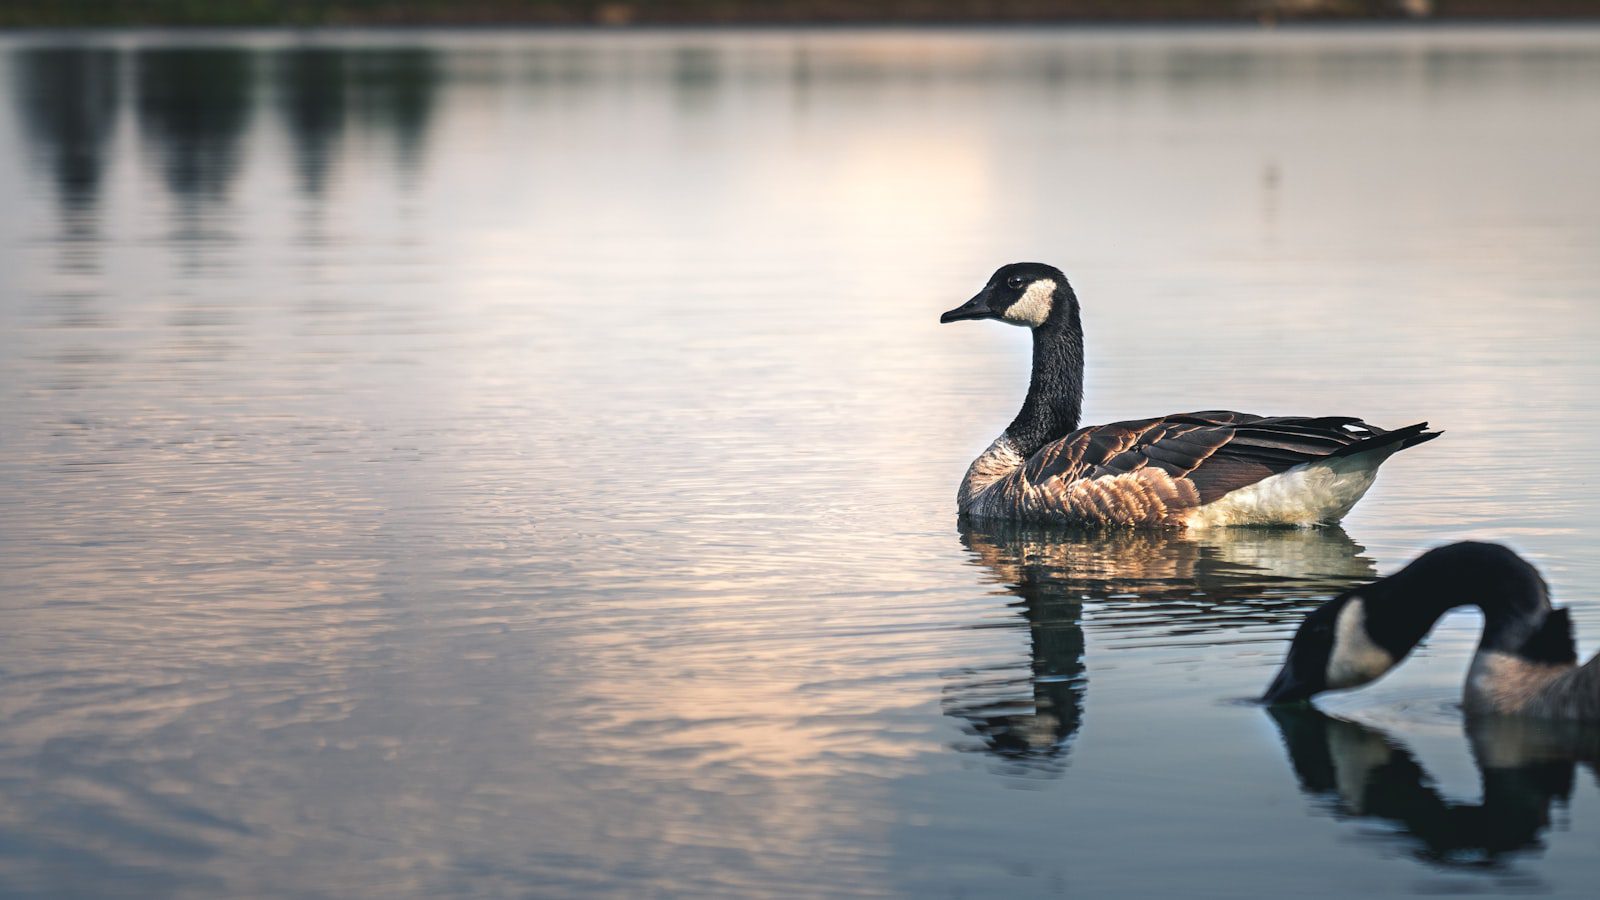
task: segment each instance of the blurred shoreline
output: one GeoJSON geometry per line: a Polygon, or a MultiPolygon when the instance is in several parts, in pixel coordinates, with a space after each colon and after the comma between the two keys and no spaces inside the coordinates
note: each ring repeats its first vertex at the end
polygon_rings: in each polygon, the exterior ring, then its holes
{"type": "Polygon", "coordinates": [[[163,26],[535,26],[874,25],[963,25],[1089,23],[1322,22],[1600,20],[1600,0],[1066,0],[726,0],[482,0],[454,3],[437,0],[346,0],[276,3],[259,0],[217,0],[199,4],[183,0],[120,0],[64,3],[57,0],[12,0],[0,6],[0,28],[163,26]]]}

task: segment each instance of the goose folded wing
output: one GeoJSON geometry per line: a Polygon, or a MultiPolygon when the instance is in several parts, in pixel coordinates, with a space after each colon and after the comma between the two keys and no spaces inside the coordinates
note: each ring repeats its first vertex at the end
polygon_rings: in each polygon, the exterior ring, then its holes
{"type": "Polygon", "coordinates": [[[1042,449],[1026,465],[1023,478],[1035,485],[1058,478],[1065,482],[1122,475],[1152,466],[1193,483],[1203,504],[1298,465],[1339,454],[1341,450],[1386,432],[1351,417],[1264,417],[1228,411],[1207,411],[1083,428],[1042,449]]]}

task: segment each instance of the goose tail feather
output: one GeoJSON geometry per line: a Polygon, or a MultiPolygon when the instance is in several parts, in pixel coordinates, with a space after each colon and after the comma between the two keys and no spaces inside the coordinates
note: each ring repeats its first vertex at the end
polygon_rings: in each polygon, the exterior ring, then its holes
{"type": "Polygon", "coordinates": [[[1348,457],[1379,450],[1384,450],[1391,453],[1424,443],[1440,436],[1444,431],[1428,431],[1428,422],[1421,422],[1407,426],[1375,434],[1338,449],[1329,455],[1333,457],[1348,457]]]}

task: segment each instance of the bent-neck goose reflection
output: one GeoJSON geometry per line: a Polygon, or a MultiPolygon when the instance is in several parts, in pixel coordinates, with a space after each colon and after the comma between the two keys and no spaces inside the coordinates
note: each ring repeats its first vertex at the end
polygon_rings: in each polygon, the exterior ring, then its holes
{"type": "Polygon", "coordinates": [[[951,672],[943,705],[980,743],[961,747],[991,753],[1016,771],[1043,774],[1058,772],[1082,723],[1087,681],[1083,624],[1085,603],[1092,603],[1100,626],[1142,639],[1181,643],[1197,632],[1211,633],[1295,620],[1321,596],[1373,578],[1373,564],[1342,529],[1215,530],[1203,532],[1039,529],[963,517],[959,522],[960,539],[973,558],[1015,601],[1010,604],[1029,631],[1028,659],[951,672]]]}
{"type": "Polygon", "coordinates": [[[1551,805],[1568,801],[1573,790],[1575,770],[1580,763],[1594,775],[1600,760],[1600,727],[1578,723],[1551,723],[1501,717],[1468,721],[1466,730],[1483,789],[1480,803],[1456,802],[1441,795],[1428,773],[1402,743],[1377,729],[1327,715],[1311,707],[1275,707],[1268,710],[1281,735],[1302,789],[1309,796],[1329,802],[1334,817],[1383,821],[1399,828],[1383,834],[1391,841],[1406,844],[1417,858],[1437,864],[1456,866],[1497,866],[1513,853],[1541,848],[1541,835],[1551,827],[1551,805]]]}

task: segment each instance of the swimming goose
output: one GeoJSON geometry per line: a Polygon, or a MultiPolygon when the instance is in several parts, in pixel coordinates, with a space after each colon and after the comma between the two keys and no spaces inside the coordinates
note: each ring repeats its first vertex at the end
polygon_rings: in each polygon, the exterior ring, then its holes
{"type": "Polygon", "coordinates": [[[1079,428],[1082,395],[1083,341],[1078,300],[1062,271],[1041,263],[1017,263],[1001,267],[969,302],[941,315],[941,323],[973,319],[996,319],[1033,330],[1032,380],[1021,410],[1002,434],[971,464],[958,493],[958,512],[971,516],[1050,524],[1177,526],[1319,524],[1338,522],[1371,486],[1379,465],[1395,452],[1437,437],[1423,422],[1389,432],[1352,417],[1270,417],[1227,411],[1206,411],[1079,428]]]}
{"type": "Polygon", "coordinates": [[[1376,680],[1403,660],[1445,612],[1462,605],[1478,606],[1484,613],[1484,630],[1466,679],[1463,706],[1469,715],[1510,715],[1600,723],[1600,655],[1579,667],[1568,609],[1551,607],[1546,584],[1536,569],[1511,550],[1492,543],[1462,542],[1430,550],[1393,575],[1338,596],[1310,614],[1295,635],[1282,668],[1262,699],[1271,704],[1301,701],[1325,691],[1355,687],[1376,680]]]}

